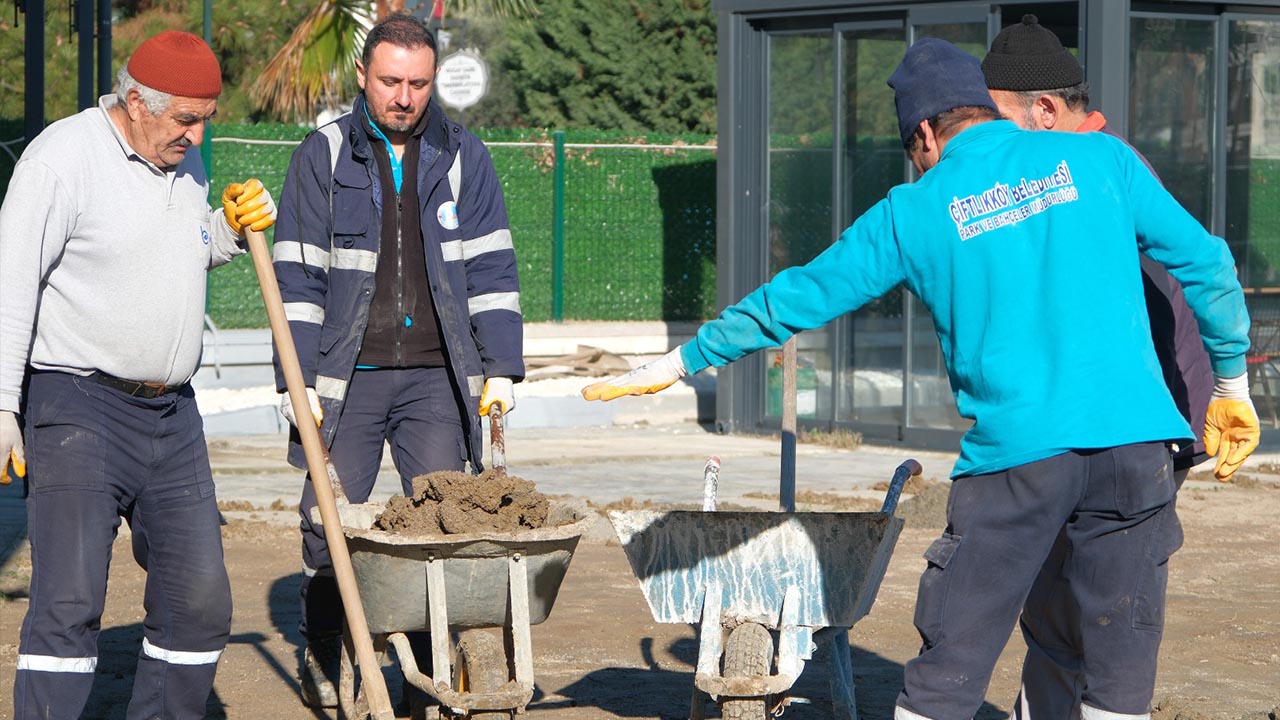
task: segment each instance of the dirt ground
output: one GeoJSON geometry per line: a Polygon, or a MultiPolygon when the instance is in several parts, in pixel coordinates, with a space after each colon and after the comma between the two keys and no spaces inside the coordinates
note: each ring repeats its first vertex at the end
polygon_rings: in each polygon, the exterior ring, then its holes
{"type": "MultiPolygon", "coordinates": [[[[1280,492],[1275,485],[1252,483],[1242,487],[1188,486],[1179,497],[1187,543],[1171,562],[1170,596],[1156,699],[1158,720],[1274,720],[1280,707],[1280,492]]],[[[599,536],[581,543],[549,621],[533,629],[537,693],[527,712],[530,719],[687,718],[697,644],[692,627],[654,624],[617,541],[599,536]]],[[[287,510],[227,511],[224,541],[235,601],[233,636],[222,660],[207,715],[212,718],[334,718],[337,712],[309,711],[298,702],[298,587],[301,576],[297,530],[286,525],[287,510]]],[[[916,584],[924,563],[920,556],[938,530],[908,526],[902,535],[873,610],[851,632],[859,710],[864,719],[890,718],[904,663],[919,647],[911,620],[916,584]]],[[[95,687],[86,718],[122,719],[141,638],[143,574],[131,560],[127,536],[121,535],[113,564],[95,687]]],[[[25,611],[29,556],[21,545],[0,568],[0,718],[8,718],[19,624],[25,611]]],[[[1006,718],[1016,691],[1022,646],[1016,632],[1001,659],[979,719],[1006,718]]],[[[813,703],[792,705],[785,717],[796,720],[829,717],[826,665],[821,655],[809,663],[794,691],[813,703]]],[[[399,694],[399,681],[388,682],[394,700],[399,694]]]]}

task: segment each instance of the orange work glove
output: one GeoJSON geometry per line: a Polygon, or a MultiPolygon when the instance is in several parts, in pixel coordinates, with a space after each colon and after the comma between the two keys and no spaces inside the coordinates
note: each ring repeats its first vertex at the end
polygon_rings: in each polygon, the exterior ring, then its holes
{"type": "Polygon", "coordinates": [[[500,407],[503,415],[511,411],[515,406],[513,383],[510,378],[502,377],[494,377],[486,380],[480,402],[479,413],[480,417],[487,417],[492,406],[496,404],[500,407]]]}
{"type": "Polygon", "coordinates": [[[270,194],[258,179],[254,178],[241,183],[231,183],[224,190],[222,197],[225,218],[229,226],[237,233],[242,233],[244,227],[261,232],[272,226],[277,218],[277,210],[270,194]]]}
{"type": "Polygon", "coordinates": [[[1204,436],[1206,451],[1217,458],[1214,474],[1222,482],[1228,482],[1247,457],[1257,448],[1260,440],[1260,429],[1258,417],[1248,391],[1247,374],[1232,378],[1215,378],[1215,386],[1207,409],[1204,436]]]}
{"type": "MultiPolygon", "coordinates": [[[[317,427],[321,427],[324,414],[317,391],[310,386],[305,389],[308,403],[313,418],[317,427]]],[[[289,392],[281,393],[281,403],[280,412],[294,428],[298,426],[289,392]]]]}
{"type": "Polygon", "coordinates": [[[0,411],[0,459],[0,484],[7,484],[11,481],[9,475],[9,467],[12,462],[14,474],[19,477],[25,477],[26,473],[25,455],[22,435],[14,411],[0,411]]]}
{"type": "Polygon", "coordinates": [[[587,400],[598,400],[607,401],[627,395],[636,396],[656,393],[669,387],[687,374],[680,352],[680,348],[676,348],[657,360],[635,369],[625,375],[589,385],[582,390],[583,397],[587,400]]]}

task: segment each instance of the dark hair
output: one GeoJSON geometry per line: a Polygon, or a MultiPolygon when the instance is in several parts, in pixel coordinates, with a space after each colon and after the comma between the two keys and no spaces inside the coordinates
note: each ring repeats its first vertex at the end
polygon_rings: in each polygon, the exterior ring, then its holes
{"type": "Polygon", "coordinates": [[[399,12],[390,15],[377,22],[367,33],[361,56],[361,64],[367,68],[373,52],[377,45],[385,42],[405,49],[414,50],[425,46],[430,48],[437,64],[439,60],[436,40],[432,32],[419,20],[406,13],[399,12]]]}
{"type": "MultiPolygon", "coordinates": [[[[961,127],[969,124],[1003,119],[1000,113],[994,108],[982,106],[962,106],[945,111],[926,120],[933,129],[935,136],[941,140],[948,139],[959,131],[961,127]]],[[[912,153],[918,145],[918,136],[913,132],[903,144],[905,152],[912,153]]]]}

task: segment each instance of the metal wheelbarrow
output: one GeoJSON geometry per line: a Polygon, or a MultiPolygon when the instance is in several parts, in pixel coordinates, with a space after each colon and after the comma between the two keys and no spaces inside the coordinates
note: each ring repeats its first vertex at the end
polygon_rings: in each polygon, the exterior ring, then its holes
{"type": "Polygon", "coordinates": [[[892,515],[907,477],[921,474],[920,463],[908,459],[895,469],[880,512],[795,512],[795,339],[784,345],[783,443],[780,500],[781,512],[723,512],[714,510],[720,458],[709,459],[704,470],[704,511],[613,511],[609,516],[656,622],[699,624],[699,648],[690,719],[703,720],[706,696],[719,700],[723,718],[756,720],[781,714],[790,699],[785,697],[815,649],[815,633],[831,643],[832,718],[857,720],[847,630],[870,611],[904,521],[892,515]]]}
{"type": "MultiPolygon", "coordinates": [[[[794,684],[815,649],[814,633],[824,628],[847,630],[870,611],[904,521],[892,516],[903,482],[920,472],[919,464],[909,459],[896,469],[881,512],[831,512],[613,511],[609,515],[656,622],[701,624],[691,720],[702,720],[704,694],[721,701],[722,717],[757,720],[779,712],[783,694],[794,684]]],[[[832,633],[835,661],[832,671],[833,694],[840,716],[856,718],[845,633],[832,633]]],[[[708,477],[718,474],[718,458],[708,462],[708,477]]]]}
{"type": "MultiPolygon", "coordinates": [[[[384,504],[339,505],[339,513],[350,550],[351,562],[375,649],[380,655],[393,646],[405,680],[441,704],[425,710],[427,718],[511,718],[531,701],[534,689],[530,626],[546,621],[579,539],[595,520],[588,512],[564,503],[552,503],[547,527],[510,533],[496,532],[416,536],[371,529],[384,504]],[[418,667],[406,632],[431,632],[432,675],[426,676],[418,667]],[[455,658],[451,663],[451,630],[460,631],[455,658]],[[507,643],[482,628],[502,628],[507,643]]],[[[352,661],[354,653],[351,635],[344,631],[339,688],[341,718],[365,718],[368,713],[367,703],[357,687],[352,661]]],[[[494,467],[505,467],[500,426],[494,425],[494,467]]]]}

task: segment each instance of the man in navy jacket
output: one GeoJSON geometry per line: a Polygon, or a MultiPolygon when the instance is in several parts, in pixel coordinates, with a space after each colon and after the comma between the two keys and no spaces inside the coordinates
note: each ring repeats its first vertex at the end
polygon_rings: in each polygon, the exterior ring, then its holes
{"type": "MultiPolygon", "coordinates": [[[[495,404],[505,413],[514,406],[512,384],[523,378],[522,331],[516,264],[502,190],[486,147],[473,135],[449,119],[430,97],[437,68],[435,40],[423,24],[399,13],[380,21],[370,30],[356,72],[361,91],[349,113],[310,134],[294,154],[284,186],[273,260],[306,383],[311,409],[351,502],[367,500],[376,479],[386,441],[407,495],[412,492],[412,478],[431,471],[482,469],[481,417],[495,404]]],[[[301,683],[304,702],[313,706],[336,706],[334,685],[343,612],[322,530],[312,524],[313,490],[306,484],[300,505],[304,569],[302,630],[307,639],[301,683]]],[[[290,441],[290,462],[306,467],[296,431],[290,441]]],[[[281,411],[296,425],[287,397],[281,411]]],[[[277,386],[285,389],[277,363],[277,386]]]]}

